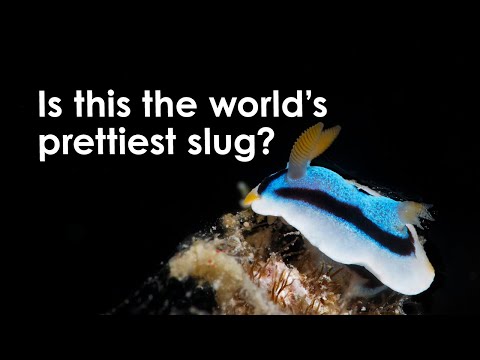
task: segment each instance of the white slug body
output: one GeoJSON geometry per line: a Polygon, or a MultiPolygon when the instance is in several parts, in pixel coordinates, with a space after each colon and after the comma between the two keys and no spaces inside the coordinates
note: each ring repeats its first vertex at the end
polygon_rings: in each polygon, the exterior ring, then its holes
{"type": "MultiPolygon", "coordinates": [[[[294,146],[289,164],[286,169],[268,177],[247,196],[246,202],[251,204],[252,210],[261,215],[280,216],[302,233],[306,239],[328,256],[337,262],[363,266],[379,279],[384,284],[401,294],[414,295],[428,289],[434,278],[434,271],[419,240],[415,229],[412,224],[420,224],[419,217],[433,220],[424,205],[412,202],[399,202],[375,193],[344,179],[339,175],[328,169],[309,165],[313,152],[307,150],[314,148],[315,144],[322,141],[323,123],[319,131],[313,127],[306,131],[294,146]],[[308,161],[299,160],[299,150],[308,161]]],[[[329,146],[322,144],[323,151],[329,146]]],[[[328,142],[334,141],[329,137],[328,142]]]]}

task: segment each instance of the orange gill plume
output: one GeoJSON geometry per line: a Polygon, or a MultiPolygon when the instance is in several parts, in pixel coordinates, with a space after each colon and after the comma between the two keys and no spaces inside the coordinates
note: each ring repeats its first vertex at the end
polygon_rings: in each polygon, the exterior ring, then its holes
{"type": "Polygon", "coordinates": [[[338,135],[341,129],[338,125],[323,131],[324,125],[321,121],[315,125],[304,131],[295,143],[291,151],[288,166],[288,177],[291,179],[298,179],[303,177],[310,162],[312,160],[324,152],[333,142],[338,135]]]}

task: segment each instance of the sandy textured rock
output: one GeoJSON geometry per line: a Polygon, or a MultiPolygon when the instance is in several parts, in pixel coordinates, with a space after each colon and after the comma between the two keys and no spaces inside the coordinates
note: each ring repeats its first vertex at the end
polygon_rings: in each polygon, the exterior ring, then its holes
{"type": "Polygon", "coordinates": [[[259,216],[248,209],[235,214],[226,214],[220,220],[220,226],[215,226],[204,232],[197,234],[187,241],[158,274],[147,281],[143,288],[115,309],[111,313],[187,314],[307,314],[311,315],[330,314],[403,314],[402,306],[408,298],[383,287],[374,280],[364,276],[365,272],[334,262],[314,247],[296,230],[278,218],[259,216]]]}

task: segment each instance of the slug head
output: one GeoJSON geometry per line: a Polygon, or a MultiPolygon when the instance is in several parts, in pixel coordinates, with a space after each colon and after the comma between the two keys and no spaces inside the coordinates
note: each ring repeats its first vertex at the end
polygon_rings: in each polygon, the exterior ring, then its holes
{"type": "Polygon", "coordinates": [[[266,197],[275,200],[273,194],[275,189],[282,187],[289,187],[298,180],[303,179],[308,175],[308,168],[312,160],[321,154],[331,145],[338,135],[341,129],[338,125],[328,129],[324,130],[324,124],[320,122],[304,131],[295,143],[291,151],[289,161],[286,169],[280,171],[266,178],[248,194],[244,201],[245,206],[252,205],[255,212],[260,206],[259,201],[266,197]]]}

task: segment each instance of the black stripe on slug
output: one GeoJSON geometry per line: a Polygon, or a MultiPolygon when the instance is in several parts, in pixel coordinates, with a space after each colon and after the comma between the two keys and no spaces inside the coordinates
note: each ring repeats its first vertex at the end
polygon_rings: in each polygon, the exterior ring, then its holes
{"type": "Polygon", "coordinates": [[[274,191],[277,195],[289,199],[301,201],[305,202],[329,213],[351,224],[367,235],[376,242],[390,251],[399,255],[406,256],[410,255],[415,252],[414,244],[414,240],[409,230],[408,233],[408,238],[402,238],[392,234],[382,229],[372,221],[363,215],[361,211],[358,207],[345,203],[339,201],[330,195],[322,191],[302,188],[281,188],[274,191]]]}
{"type": "Polygon", "coordinates": [[[263,191],[267,188],[270,183],[284,174],[288,171],[288,169],[284,169],[280,171],[269,176],[262,181],[257,190],[258,194],[261,195],[263,191]]]}

